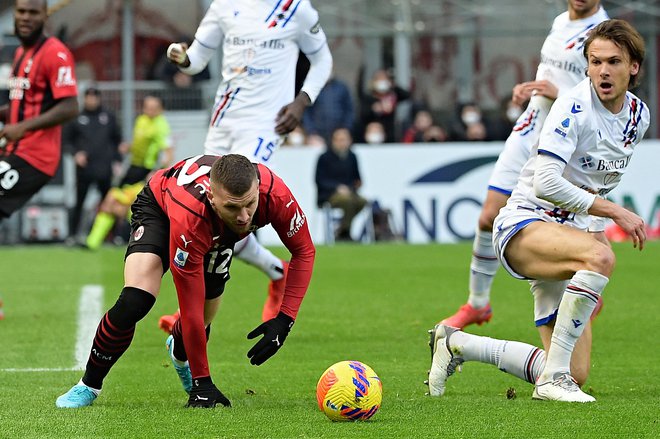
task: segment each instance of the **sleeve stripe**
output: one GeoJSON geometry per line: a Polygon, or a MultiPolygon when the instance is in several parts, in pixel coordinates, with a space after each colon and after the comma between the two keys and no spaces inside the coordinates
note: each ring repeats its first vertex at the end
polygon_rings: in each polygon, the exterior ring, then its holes
{"type": "Polygon", "coordinates": [[[566,164],[567,162],[560,156],[554,153],[544,149],[538,149],[538,154],[541,155],[541,154],[549,156],[557,159],[561,161],[566,164]]]}

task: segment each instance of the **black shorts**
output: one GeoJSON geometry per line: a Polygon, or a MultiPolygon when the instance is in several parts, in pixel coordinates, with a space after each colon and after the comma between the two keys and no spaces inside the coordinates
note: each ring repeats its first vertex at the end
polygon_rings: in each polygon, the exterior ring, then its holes
{"type": "Polygon", "coordinates": [[[25,205],[30,199],[36,193],[45,185],[50,181],[52,177],[38,170],[21,158],[15,155],[10,155],[6,157],[0,157],[0,219],[7,218],[13,213],[25,205]]]}
{"type": "Polygon", "coordinates": [[[145,180],[148,175],[151,171],[151,169],[141,167],[133,165],[130,165],[120,183],[120,187],[127,184],[134,184],[145,180]]]}
{"type": "MultiPolygon", "coordinates": [[[[150,253],[160,256],[164,272],[168,271],[170,265],[169,244],[170,223],[168,218],[156,201],[153,194],[147,184],[138,195],[136,200],[131,207],[132,214],[131,221],[131,232],[125,257],[133,253],[150,253]]],[[[213,299],[219,297],[224,291],[226,282],[230,279],[229,268],[233,254],[233,248],[225,248],[220,247],[210,250],[204,258],[205,299],[213,299]]]]}

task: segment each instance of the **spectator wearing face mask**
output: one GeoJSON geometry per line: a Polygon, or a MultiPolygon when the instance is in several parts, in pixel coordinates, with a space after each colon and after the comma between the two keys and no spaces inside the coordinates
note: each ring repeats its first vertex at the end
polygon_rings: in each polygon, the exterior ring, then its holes
{"type": "Polygon", "coordinates": [[[372,145],[379,145],[384,143],[385,139],[385,130],[383,126],[380,122],[371,122],[366,125],[364,135],[364,139],[367,144],[372,145]]]}
{"type": "Polygon", "coordinates": [[[385,132],[385,142],[394,142],[398,140],[397,133],[399,132],[395,117],[397,107],[401,102],[410,98],[410,92],[396,85],[386,70],[377,70],[373,75],[369,84],[367,92],[363,92],[360,86],[360,115],[361,125],[366,128],[367,124],[371,122],[380,122],[384,128],[385,132]]]}
{"type": "Polygon", "coordinates": [[[498,113],[488,125],[488,130],[489,140],[498,141],[505,141],[509,136],[518,118],[523,113],[523,108],[518,104],[513,102],[510,95],[502,99],[498,113]]]}
{"type": "Polygon", "coordinates": [[[483,141],[488,140],[488,134],[485,122],[484,122],[481,110],[476,104],[471,102],[458,105],[457,117],[451,125],[450,134],[451,141],[483,141]]]}
{"type": "Polygon", "coordinates": [[[308,137],[304,129],[301,125],[299,125],[289,133],[288,133],[284,142],[282,146],[289,147],[298,147],[310,145],[308,137]]]}

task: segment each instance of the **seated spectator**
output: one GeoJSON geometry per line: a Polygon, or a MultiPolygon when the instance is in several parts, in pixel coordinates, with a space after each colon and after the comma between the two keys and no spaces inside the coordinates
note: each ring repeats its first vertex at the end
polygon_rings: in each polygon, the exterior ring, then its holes
{"type": "Polygon", "coordinates": [[[451,125],[450,134],[451,141],[483,141],[488,140],[488,133],[482,115],[481,109],[474,103],[466,103],[458,106],[457,117],[451,125]]]}
{"type": "Polygon", "coordinates": [[[365,129],[364,136],[365,142],[370,145],[379,145],[384,143],[386,134],[383,125],[379,122],[371,122],[367,124],[365,129]]]}
{"type": "Polygon", "coordinates": [[[431,113],[426,110],[418,110],[414,117],[413,124],[404,133],[402,137],[402,143],[407,143],[424,142],[424,134],[433,124],[433,119],[431,113]]]}
{"type": "Polygon", "coordinates": [[[438,125],[432,125],[424,131],[422,138],[423,142],[431,143],[438,142],[444,142],[448,140],[448,135],[444,128],[438,125]]]}
{"type": "Polygon", "coordinates": [[[510,95],[501,100],[499,111],[496,116],[488,124],[487,128],[489,135],[489,140],[496,141],[505,141],[509,136],[515,124],[517,119],[523,113],[523,108],[511,100],[511,96],[510,95]]]}
{"type": "Polygon", "coordinates": [[[380,122],[385,130],[385,142],[395,142],[397,139],[396,114],[396,110],[400,102],[410,98],[410,92],[396,85],[386,70],[377,70],[373,75],[368,88],[368,93],[360,92],[361,126],[365,127],[369,122],[380,122]]]}
{"type": "Polygon", "coordinates": [[[302,125],[306,132],[310,144],[318,145],[322,144],[327,146],[331,141],[332,133],[338,128],[346,128],[352,131],[354,123],[354,105],[350,90],[344,82],[336,78],[333,73],[332,77],[328,81],[319,94],[313,105],[307,108],[303,115],[302,125]]]}
{"type": "Polygon", "coordinates": [[[301,125],[297,125],[291,132],[289,132],[286,136],[284,141],[282,145],[284,147],[299,147],[308,145],[308,139],[306,133],[304,129],[301,125]]]}
{"type": "Polygon", "coordinates": [[[361,179],[356,155],[351,151],[352,139],[350,132],[344,128],[339,128],[333,133],[331,146],[318,159],[315,176],[317,187],[317,203],[320,208],[327,203],[334,208],[340,208],[344,213],[336,233],[336,241],[352,241],[350,230],[353,219],[367,204],[367,200],[360,196],[357,192],[361,185],[361,179]]]}

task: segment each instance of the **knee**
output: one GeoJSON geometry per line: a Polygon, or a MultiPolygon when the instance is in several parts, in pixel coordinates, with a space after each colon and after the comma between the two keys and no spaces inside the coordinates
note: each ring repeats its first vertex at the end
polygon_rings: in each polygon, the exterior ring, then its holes
{"type": "Polygon", "coordinates": [[[114,307],[114,311],[122,315],[126,321],[137,322],[146,316],[155,302],[155,297],[146,291],[132,287],[124,287],[114,307]]]}
{"type": "Polygon", "coordinates": [[[594,272],[599,273],[609,278],[614,269],[616,260],[615,255],[611,248],[609,246],[597,241],[595,241],[593,248],[588,253],[587,269],[594,272]]]}
{"type": "Polygon", "coordinates": [[[493,228],[493,224],[495,219],[499,212],[499,207],[495,207],[488,204],[484,204],[478,220],[478,226],[479,230],[487,232],[492,232],[493,228]]]}

